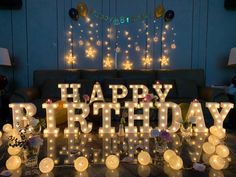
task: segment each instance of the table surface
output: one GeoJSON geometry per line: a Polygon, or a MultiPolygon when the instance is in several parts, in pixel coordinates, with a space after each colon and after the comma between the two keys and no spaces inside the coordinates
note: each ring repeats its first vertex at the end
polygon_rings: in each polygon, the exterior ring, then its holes
{"type": "MultiPolygon", "coordinates": [[[[72,135],[66,136],[60,133],[58,137],[52,136],[44,137],[44,142],[40,149],[38,160],[48,156],[52,158],[56,164],[54,170],[50,173],[46,175],[41,173],[37,167],[33,168],[27,168],[22,165],[20,169],[13,173],[16,176],[57,176],[68,177],[73,176],[77,177],[82,176],[82,177],[93,176],[100,177],[104,176],[109,177],[120,177],[124,176],[126,177],[139,176],[143,177],[152,176],[162,176],[177,177],[188,176],[195,177],[193,176],[203,177],[207,176],[214,177],[225,177],[236,176],[236,130],[227,130],[227,137],[224,142],[231,149],[229,167],[221,171],[217,171],[213,169],[208,165],[206,165],[206,170],[202,172],[197,171],[192,168],[194,162],[197,162],[207,164],[209,157],[202,150],[202,145],[207,139],[208,135],[202,133],[195,136],[185,138],[180,135],[182,134],[173,134],[172,137],[173,141],[168,144],[168,148],[175,150],[182,158],[184,163],[184,169],[177,171],[171,169],[164,161],[162,155],[155,151],[156,147],[153,138],[149,137],[149,135],[144,135],[136,134],[125,137],[106,135],[90,134],[81,134],[77,136],[72,135]],[[84,173],[77,173],[73,166],[73,161],[81,155],[86,156],[90,163],[89,167],[84,173]],[[121,160],[119,168],[112,171],[106,168],[104,164],[105,159],[108,154],[115,154],[119,155],[121,160]],[[141,149],[144,149],[150,152],[153,160],[153,163],[147,166],[142,166],[137,163],[137,154],[141,149]]],[[[5,163],[7,158],[8,158],[6,142],[3,141],[0,150],[0,167],[1,171],[5,169],[5,163]]]]}

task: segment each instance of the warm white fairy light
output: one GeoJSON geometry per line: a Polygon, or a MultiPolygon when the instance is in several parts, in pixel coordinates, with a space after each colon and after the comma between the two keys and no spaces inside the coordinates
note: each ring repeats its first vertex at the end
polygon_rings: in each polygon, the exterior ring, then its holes
{"type": "Polygon", "coordinates": [[[165,102],[165,100],[169,92],[173,87],[171,84],[165,84],[163,85],[159,83],[157,83],[153,85],[153,87],[155,90],[159,98],[160,103],[161,102],[165,102]],[[162,90],[164,87],[164,93],[162,90]]]}
{"type": "Polygon", "coordinates": [[[164,55],[159,59],[159,61],[162,67],[163,66],[168,66],[169,64],[169,57],[168,57],[164,55]]]}
{"type": "Polygon", "coordinates": [[[93,47],[91,46],[85,49],[85,53],[86,57],[90,59],[94,59],[96,57],[97,53],[97,50],[93,47]]]}
{"type": "Polygon", "coordinates": [[[193,120],[196,125],[197,126],[193,128],[195,132],[208,132],[208,129],[206,128],[203,114],[201,105],[198,101],[194,101],[190,103],[189,109],[187,115],[187,119],[193,119],[193,120]]]}
{"type": "Polygon", "coordinates": [[[153,103],[151,102],[141,102],[140,105],[136,102],[125,102],[125,106],[128,110],[128,125],[129,126],[125,127],[125,132],[130,133],[137,133],[138,128],[134,126],[134,121],[137,120],[142,120],[143,122],[143,126],[140,127],[140,132],[143,133],[149,133],[151,131],[151,127],[149,125],[150,108],[153,107],[153,103]],[[136,108],[140,108],[143,109],[143,114],[135,114],[135,110],[136,108]]]}
{"type": "Polygon", "coordinates": [[[57,103],[53,103],[49,104],[47,103],[43,103],[42,107],[45,109],[46,109],[46,117],[47,127],[48,128],[44,129],[44,133],[45,135],[50,134],[58,135],[59,129],[60,128],[56,128],[56,122],[54,114],[55,114],[55,109],[60,105],[57,103]]]}
{"type": "Polygon", "coordinates": [[[112,69],[114,63],[114,59],[110,56],[106,56],[103,60],[103,68],[106,69],[112,69]]]}
{"type": "Polygon", "coordinates": [[[112,89],[112,101],[113,103],[117,103],[117,100],[120,99],[125,98],[127,96],[128,92],[128,90],[125,85],[109,85],[109,88],[112,89]],[[120,94],[118,94],[118,90],[121,90],[120,94]]]}
{"type": "Polygon", "coordinates": [[[31,103],[11,103],[13,104],[9,104],[9,106],[12,110],[13,123],[13,127],[17,129],[20,128],[17,125],[18,122],[22,128],[23,127],[24,127],[29,124],[28,123],[29,119],[33,117],[36,113],[37,109],[35,105],[31,103]],[[24,112],[25,109],[25,114],[24,112]]]}
{"type": "Polygon", "coordinates": [[[64,128],[64,133],[67,134],[69,133],[76,134],[78,133],[78,128],[75,127],[75,122],[79,122],[80,123],[81,131],[84,133],[89,133],[92,129],[92,123],[89,123],[85,120],[88,115],[90,111],[90,108],[88,104],[80,102],[81,103],[67,103],[62,106],[65,108],[67,108],[68,122],[68,126],[65,130],[64,128]],[[75,114],[76,110],[80,110],[83,111],[79,114],[75,114]]]}
{"type": "Polygon", "coordinates": [[[212,103],[208,102],[207,104],[206,102],[206,106],[209,110],[214,120],[214,126],[218,126],[216,127],[221,128],[223,129],[223,123],[225,119],[229,112],[234,106],[232,103],[212,103]],[[218,108],[222,110],[219,112],[218,108]]]}
{"type": "Polygon", "coordinates": [[[104,125],[100,128],[99,129],[99,133],[115,133],[115,128],[113,127],[111,127],[111,111],[112,109],[115,110],[115,114],[120,114],[120,103],[111,103],[105,102],[107,103],[94,103],[93,106],[94,115],[98,115],[98,110],[101,109],[102,109],[102,117],[103,121],[102,125],[104,125]]]}
{"type": "Polygon", "coordinates": [[[153,59],[148,53],[147,55],[142,58],[142,62],[143,66],[151,67],[150,66],[152,65],[153,59]]]}
{"type": "Polygon", "coordinates": [[[126,59],[124,62],[122,62],[123,69],[126,70],[132,70],[133,68],[133,62],[131,62],[131,61],[126,59]]]}
{"type": "Polygon", "coordinates": [[[101,86],[98,82],[96,82],[93,87],[92,93],[91,96],[90,103],[94,102],[95,101],[103,101],[104,103],[104,98],[101,86]]]}
{"type": "Polygon", "coordinates": [[[61,100],[62,100],[66,102],[68,101],[68,98],[72,98],[73,100],[73,102],[78,102],[79,100],[79,88],[82,86],[79,84],[58,84],[58,88],[62,89],[61,90],[61,100]],[[71,88],[72,90],[72,94],[68,94],[68,88],[71,88]]]}

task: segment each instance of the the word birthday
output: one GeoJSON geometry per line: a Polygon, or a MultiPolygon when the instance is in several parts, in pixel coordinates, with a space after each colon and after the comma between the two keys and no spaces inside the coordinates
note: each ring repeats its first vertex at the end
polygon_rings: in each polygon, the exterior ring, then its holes
{"type": "MultiPolygon", "coordinates": [[[[93,87],[90,102],[80,102],[79,97],[79,89],[81,88],[81,84],[77,83],[73,84],[59,84],[58,87],[61,91],[61,98],[64,102],[63,107],[67,109],[67,117],[68,125],[64,132],[66,134],[79,133],[79,128],[75,126],[75,122],[79,122],[82,132],[87,133],[91,132],[93,125],[92,123],[86,120],[90,112],[90,104],[92,104],[93,114],[98,115],[99,110],[102,109],[102,118],[103,124],[99,129],[99,133],[115,133],[115,127],[111,127],[111,111],[114,110],[116,115],[120,115],[121,104],[117,101],[126,97],[128,93],[128,88],[124,85],[108,85],[112,92],[112,101],[108,102],[105,102],[101,86],[97,81],[93,87]],[[72,102],[68,100],[72,98],[72,102]],[[79,113],[75,110],[80,110],[79,113]],[[70,93],[67,92],[71,89],[70,93]]],[[[146,85],[129,85],[129,87],[132,91],[132,101],[125,101],[124,108],[128,110],[128,124],[125,128],[125,133],[138,133],[138,128],[134,124],[135,119],[143,121],[143,125],[139,128],[141,133],[150,133],[151,129],[149,120],[150,116],[150,109],[154,108],[158,109],[157,119],[158,121],[156,129],[160,130],[167,130],[170,132],[176,132],[179,130],[182,117],[181,109],[179,105],[173,102],[166,102],[165,100],[169,92],[172,88],[172,85],[168,84],[160,84],[158,81],[153,87],[158,98],[156,102],[144,100],[145,96],[150,93],[146,85]],[[172,110],[172,121],[170,126],[168,128],[168,110],[172,110]],[[141,109],[143,113],[135,113],[135,109],[141,109]]],[[[34,104],[30,103],[13,103],[8,106],[12,109],[13,121],[13,125],[17,130],[17,123],[21,122],[23,124],[35,115],[37,110],[34,104]]],[[[235,106],[231,103],[224,102],[220,103],[212,102],[207,102],[206,106],[209,110],[214,121],[214,125],[220,128],[223,128],[223,123],[228,113],[235,106]]],[[[193,129],[196,132],[207,132],[208,128],[206,127],[201,104],[197,100],[190,103],[186,118],[187,119],[193,119],[195,125],[193,129]]],[[[58,134],[59,130],[56,126],[56,122],[54,114],[59,105],[56,101],[53,103],[43,103],[42,106],[46,111],[46,117],[47,127],[44,131],[45,134],[58,134]]]]}

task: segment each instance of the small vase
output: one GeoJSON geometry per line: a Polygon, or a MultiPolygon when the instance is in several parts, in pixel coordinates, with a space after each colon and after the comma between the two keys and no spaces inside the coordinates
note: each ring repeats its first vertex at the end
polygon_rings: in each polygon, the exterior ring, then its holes
{"type": "Polygon", "coordinates": [[[34,167],[38,165],[38,158],[40,147],[40,146],[36,147],[27,147],[27,148],[23,150],[23,155],[24,163],[26,167],[34,167]]]}
{"type": "Polygon", "coordinates": [[[193,136],[192,135],[192,131],[193,133],[192,128],[192,124],[191,124],[187,127],[183,127],[185,126],[181,125],[180,130],[183,137],[193,136]]]}
{"type": "Polygon", "coordinates": [[[124,126],[125,125],[121,124],[119,126],[118,136],[125,136],[125,131],[124,126]]]}

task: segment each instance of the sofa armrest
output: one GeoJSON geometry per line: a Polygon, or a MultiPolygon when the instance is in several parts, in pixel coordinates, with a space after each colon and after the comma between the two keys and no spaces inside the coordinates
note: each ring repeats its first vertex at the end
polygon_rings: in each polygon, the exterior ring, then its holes
{"type": "Polygon", "coordinates": [[[10,99],[10,101],[11,103],[16,102],[31,102],[33,100],[40,98],[40,92],[38,88],[26,88],[22,89],[18,89],[14,91],[10,99]]]}
{"type": "Polygon", "coordinates": [[[222,88],[205,87],[201,87],[199,90],[199,98],[205,101],[210,102],[229,102],[229,99],[224,89],[222,88]]]}

